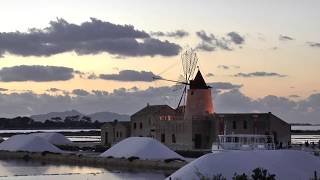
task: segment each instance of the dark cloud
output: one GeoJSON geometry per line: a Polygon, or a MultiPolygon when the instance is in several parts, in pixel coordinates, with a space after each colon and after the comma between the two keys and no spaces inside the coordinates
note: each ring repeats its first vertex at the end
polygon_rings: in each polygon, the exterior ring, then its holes
{"type": "Polygon", "coordinates": [[[217,68],[218,68],[226,70],[233,68],[235,69],[239,69],[240,67],[241,66],[233,65],[229,65],[231,66],[225,65],[218,65],[217,68]]]}
{"type": "MultiPolygon", "coordinates": [[[[102,111],[108,111],[126,114],[132,114],[146,106],[147,103],[154,104],[168,104],[175,108],[180,98],[181,92],[177,91],[173,91],[175,87],[159,87],[157,88],[151,87],[144,90],[131,91],[130,89],[120,88],[108,93],[98,90],[94,93],[86,93],[86,96],[70,96],[69,94],[61,95],[35,94],[31,92],[6,94],[0,93],[0,117],[11,117],[21,115],[27,115],[64,111],[74,109],[84,113],[90,113],[102,111]]],[[[256,99],[251,98],[243,94],[238,88],[230,86],[229,88],[215,84],[217,88],[229,90],[213,95],[216,112],[221,113],[237,113],[260,112],[271,112],[290,123],[298,122],[315,123],[319,123],[320,111],[320,94],[316,93],[311,95],[307,98],[298,101],[294,101],[284,97],[269,95],[262,98],[256,99]]],[[[213,88],[213,92],[220,90],[213,88]]]]}
{"type": "Polygon", "coordinates": [[[175,30],[177,31],[169,32],[160,32],[162,31],[154,32],[149,33],[153,36],[164,37],[168,37],[181,38],[185,37],[189,35],[189,33],[183,30],[175,30]]]}
{"type": "Polygon", "coordinates": [[[241,88],[244,85],[231,84],[233,83],[227,82],[215,82],[213,83],[208,83],[208,85],[212,87],[215,90],[232,90],[241,88]]]}
{"type": "Polygon", "coordinates": [[[320,43],[316,42],[307,42],[307,44],[311,47],[320,47],[320,43]]]}
{"type": "Polygon", "coordinates": [[[279,35],[279,40],[282,41],[291,41],[295,39],[289,36],[283,35],[279,35]]]}
{"type": "Polygon", "coordinates": [[[89,75],[88,78],[89,79],[93,79],[91,80],[98,79],[98,76],[95,74],[93,73],[89,75]]]}
{"type": "Polygon", "coordinates": [[[235,32],[231,32],[226,35],[226,37],[217,38],[214,34],[210,33],[206,33],[204,30],[196,32],[196,34],[201,40],[201,42],[195,48],[204,51],[214,51],[217,49],[227,50],[229,51],[233,50],[233,46],[236,45],[240,47],[239,45],[243,44],[245,41],[245,39],[237,33],[235,32]]]}
{"type": "Polygon", "coordinates": [[[98,90],[92,90],[92,93],[96,95],[97,96],[106,96],[110,94],[106,91],[98,90]]]}
{"type": "Polygon", "coordinates": [[[285,77],[288,75],[282,75],[277,73],[271,72],[254,72],[252,73],[238,73],[233,76],[238,77],[285,77]]]}
{"type": "Polygon", "coordinates": [[[9,89],[4,88],[0,88],[0,91],[8,91],[9,89]]]}
{"type": "Polygon", "coordinates": [[[218,65],[217,67],[221,69],[226,69],[224,70],[230,69],[229,66],[223,65],[218,65]]]}
{"type": "Polygon", "coordinates": [[[88,91],[81,89],[74,89],[72,92],[72,94],[79,96],[86,96],[90,94],[88,91]]]}
{"type": "Polygon", "coordinates": [[[25,81],[45,82],[48,81],[64,81],[72,79],[74,76],[74,70],[71,68],[55,66],[48,66],[32,65],[30,66],[23,65],[19,66],[7,67],[1,69],[0,72],[0,81],[4,82],[25,81]]]}
{"type": "Polygon", "coordinates": [[[201,31],[196,32],[196,35],[203,41],[207,43],[213,43],[214,40],[215,42],[216,38],[212,33],[208,34],[204,31],[203,30],[201,31]]]}
{"type": "Polygon", "coordinates": [[[236,32],[230,32],[226,35],[230,37],[231,41],[235,44],[239,45],[244,43],[245,41],[244,37],[243,37],[236,32]]]}
{"type": "Polygon", "coordinates": [[[202,42],[198,44],[196,48],[197,49],[204,51],[211,52],[211,51],[215,51],[216,49],[217,48],[212,45],[204,42],[202,42]]]}
{"type": "Polygon", "coordinates": [[[0,33],[0,56],[6,52],[12,54],[22,56],[49,56],[61,53],[73,51],[80,55],[91,54],[96,54],[104,52],[121,56],[153,56],[157,55],[168,56],[173,56],[178,54],[181,48],[179,45],[166,41],[161,41],[157,39],[151,38],[149,34],[143,31],[137,30],[131,25],[119,25],[99,20],[100,19],[91,18],[91,20],[78,25],[70,23],[63,19],[58,19],[55,21],[51,21],[49,27],[42,29],[33,28],[26,32],[16,32],[0,33]]]}
{"type": "Polygon", "coordinates": [[[215,75],[212,73],[208,73],[207,72],[206,77],[213,77],[215,75]]]}
{"type": "Polygon", "coordinates": [[[49,88],[51,89],[47,89],[46,91],[51,92],[59,92],[63,90],[56,88],[49,88]]]}
{"type": "Polygon", "coordinates": [[[153,78],[156,77],[156,78],[160,78],[161,77],[156,75],[152,72],[142,71],[127,70],[123,70],[116,74],[100,74],[99,77],[101,79],[108,80],[125,81],[139,81],[150,82],[154,80],[153,78]]]}

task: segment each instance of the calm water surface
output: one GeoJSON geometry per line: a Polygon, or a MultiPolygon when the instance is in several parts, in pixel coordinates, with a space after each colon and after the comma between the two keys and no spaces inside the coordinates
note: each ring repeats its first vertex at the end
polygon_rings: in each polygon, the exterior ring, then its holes
{"type": "Polygon", "coordinates": [[[103,180],[118,180],[122,179],[135,180],[150,180],[148,179],[157,180],[161,180],[165,178],[165,174],[160,172],[139,172],[117,171],[110,171],[103,168],[98,168],[81,166],[56,165],[44,164],[37,162],[28,162],[20,160],[16,160],[4,161],[0,160],[0,179],[25,180],[39,180],[37,179],[54,180],[58,179],[61,180],[103,180]]]}

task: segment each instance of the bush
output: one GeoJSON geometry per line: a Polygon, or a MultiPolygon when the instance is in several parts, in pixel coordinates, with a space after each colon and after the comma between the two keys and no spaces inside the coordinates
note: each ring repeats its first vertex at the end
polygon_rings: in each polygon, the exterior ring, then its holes
{"type": "MultiPolygon", "coordinates": [[[[244,172],[242,175],[238,175],[236,172],[232,178],[232,180],[275,180],[275,175],[273,174],[267,173],[269,172],[265,169],[261,168],[257,168],[252,171],[251,179],[248,175],[247,176],[244,172]]],[[[213,175],[212,177],[209,177],[203,174],[197,169],[196,172],[195,172],[199,179],[200,180],[226,180],[226,178],[220,174],[213,175]]]]}
{"type": "Polygon", "coordinates": [[[133,157],[130,157],[127,159],[131,162],[135,160],[139,159],[139,157],[131,156],[133,157]]]}
{"type": "Polygon", "coordinates": [[[235,173],[232,179],[233,180],[248,180],[248,176],[244,173],[241,175],[237,175],[239,174],[235,173]]]}

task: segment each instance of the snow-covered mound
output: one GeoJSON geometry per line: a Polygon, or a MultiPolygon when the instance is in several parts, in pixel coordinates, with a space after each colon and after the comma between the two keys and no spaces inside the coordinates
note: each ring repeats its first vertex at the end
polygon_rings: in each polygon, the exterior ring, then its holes
{"type": "Polygon", "coordinates": [[[46,151],[59,153],[64,152],[58,148],[50,143],[44,139],[40,137],[36,136],[28,135],[14,135],[7,140],[1,143],[0,144],[0,150],[9,151],[19,151],[38,152],[42,152],[46,151]]]}
{"type": "Polygon", "coordinates": [[[69,145],[73,143],[67,138],[63,135],[59,133],[53,133],[49,132],[51,133],[33,133],[29,135],[31,135],[40,137],[46,140],[52,144],[57,145],[69,145]]]}
{"type": "Polygon", "coordinates": [[[119,142],[103,153],[99,156],[105,157],[109,157],[110,156],[120,158],[138,157],[140,159],[158,160],[173,159],[179,159],[184,160],[184,158],[156,140],[152,138],[146,137],[129,137],[119,142]]]}
{"type": "Polygon", "coordinates": [[[207,154],[193,161],[180,169],[171,175],[171,179],[181,179],[188,180],[199,179],[195,172],[199,172],[203,175],[210,177],[214,175],[221,174],[228,179],[232,179],[235,173],[240,174],[244,173],[250,176],[253,170],[258,167],[267,169],[270,174],[275,174],[277,179],[286,179],[295,180],[308,179],[313,177],[314,171],[320,172],[320,158],[312,155],[312,154],[301,151],[289,150],[266,150],[264,151],[232,151],[213,154],[214,153],[207,154]]]}

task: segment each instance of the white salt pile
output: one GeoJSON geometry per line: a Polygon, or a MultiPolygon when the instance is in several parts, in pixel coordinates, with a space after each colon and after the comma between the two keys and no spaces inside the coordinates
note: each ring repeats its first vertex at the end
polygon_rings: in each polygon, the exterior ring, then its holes
{"type": "Polygon", "coordinates": [[[44,139],[40,137],[36,136],[28,135],[14,135],[7,140],[1,143],[0,144],[0,150],[9,151],[18,151],[37,152],[42,152],[46,151],[58,153],[64,152],[58,148],[50,143],[44,139]]]}
{"type": "Polygon", "coordinates": [[[40,137],[46,140],[52,144],[57,145],[68,145],[72,144],[72,141],[71,141],[63,135],[59,133],[55,133],[51,132],[53,133],[49,132],[51,133],[33,133],[29,135],[31,135],[40,137]]]}
{"type": "Polygon", "coordinates": [[[139,159],[158,160],[175,159],[179,159],[184,160],[184,158],[156,140],[152,138],[146,137],[129,137],[119,142],[103,153],[99,156],[105,157],[109,157],[109,156],[113,157],[120,158],[138,157],[139,159]]]}
{"type": "Polygon", "coordinates": [[[294,180],[309,179],[313,177],[314,171],[320,172],[320,158],[306,152],[291,150],[267,150],[263,151],[232,151],[213,154],[214,153],[207,154],[193,161],[180,169],[166,179],[181,179],[188,180],[199,179],[199,175],[195,172],[199,172],[203,175],[210,177],[214,175],[221,174],[228,179],[232,179],[235,173],[242,175],[244,173],[251,177],[252,171],[253,170],[258,167],[267,169],[270,174],[275,174],[277,179],[287,179],[294,180]]]}

